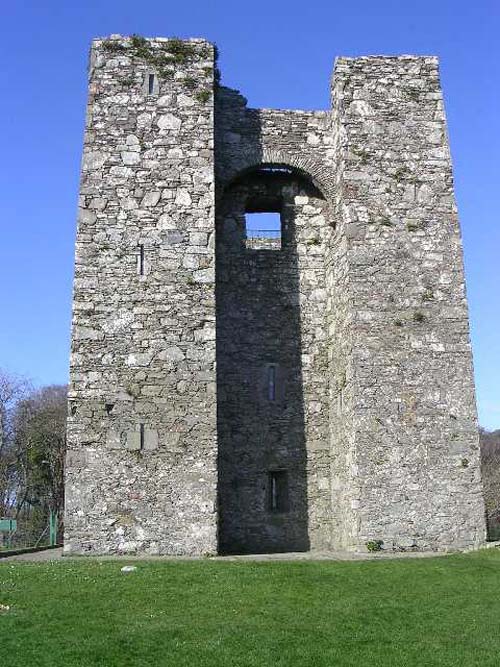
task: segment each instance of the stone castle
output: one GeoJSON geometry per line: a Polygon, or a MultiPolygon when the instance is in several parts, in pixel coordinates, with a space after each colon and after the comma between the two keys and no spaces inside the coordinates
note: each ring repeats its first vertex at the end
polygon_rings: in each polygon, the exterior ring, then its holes
{"type": "Polygon", "coordinates": [[[207,41],[113,36],[93,41],[90,60],[90,85],[82,173],[76,257],[66,489],[65,553],[213,554],[318,550],[362,550],[379,540],[387,550],[441,550],[469,548],[485,542],[485,531],[474,386],[461,246],[437,58],[417,56],[338,58],[333,72],[331,111],[252,109],[238,92],[219,85],[215,48],[207,41]]]}

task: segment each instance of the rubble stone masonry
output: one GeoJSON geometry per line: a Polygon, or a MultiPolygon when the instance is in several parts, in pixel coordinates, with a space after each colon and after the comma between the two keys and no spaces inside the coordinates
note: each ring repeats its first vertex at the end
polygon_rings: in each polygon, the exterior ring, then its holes
{"type": "Polygon", "coordinates": [[[480,476],[478,434],[461,245],[437,58],[417,56],[338,58],[333,73],[331,111],[251,110],[239,93],[219,85],[214,46],[206,41],[112,37],[93,41],[90,62],[90,84],[82,172],[75,270],[66,488],[65,552],[69,554],[141,553],[190,555],[313,550],[366,550],[367,543],[381,539],[386,550],[459,550],[485,542],[484,507],[480,476]],[[248,213],[272,212],[280,218],[280,229],[256,234],[245,224],[248,213]]]}

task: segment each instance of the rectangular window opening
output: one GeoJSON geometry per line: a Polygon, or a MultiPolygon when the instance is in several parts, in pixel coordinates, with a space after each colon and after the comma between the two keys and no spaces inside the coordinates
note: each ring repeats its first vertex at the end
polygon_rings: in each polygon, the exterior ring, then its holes
{"type": "Polygon", "coordinates": [[[148,94],[153,94],[155,90],[155,74],[151,73],[148,78],[148,94]]]}
{"type": "Polygon", "coordinates": [[[137,271],[140,276],[144,275],[145,261],[145,256],[144,247],[143,243],[138,245],[137,266],[137,271]]]}
{"type": "Polygon", "coordinates": [[[281,249],[282,245],[282,233],[281,216],[280,212],[247,212],[245,215],[245,244],[247,248],[258,249],[281,249]]]}
{"type": "Polygon", "coordinates": [[[288,487],[288,476],[285,470],[269,471],[269,488],[268,507],[269,511],[278,513],[281,512],[287,512],[289,508],[288,487]]]}
{"type": "Polygon", "coordinates": [[[142,451],[144,450],[145,440],[145,427],[144,423],[141,423],[140,426],[140,451],[142,451]]]}

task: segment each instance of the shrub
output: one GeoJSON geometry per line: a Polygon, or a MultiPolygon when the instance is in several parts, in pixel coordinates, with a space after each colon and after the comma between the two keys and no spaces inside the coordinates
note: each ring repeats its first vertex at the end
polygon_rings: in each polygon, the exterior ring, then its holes
{"type": "Polygon", "coordinates": [[[367,551],[372,552],[378,552],[382,550],[383,542],[382,540],[373,540],[366,542],[367,551]]]}

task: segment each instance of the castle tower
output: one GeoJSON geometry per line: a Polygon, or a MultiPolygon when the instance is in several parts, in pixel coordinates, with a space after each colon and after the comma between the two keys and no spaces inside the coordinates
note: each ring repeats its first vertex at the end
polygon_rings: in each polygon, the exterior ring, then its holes
{"type": "Polygon", "coordinates": [[[437,60],[429,56],[338,58],[333,75],[331,111],[252,110],[238,93],[218,85],[214,48],[209,42],[114,37],[93,42],[76,257],[66,489],[66,553],[190,554],[309,550],[365,549],[368,542],[380,539],[386,549],[444,550],[472,547],[485,541],[476,411],[461,249],[437,60]]]}

